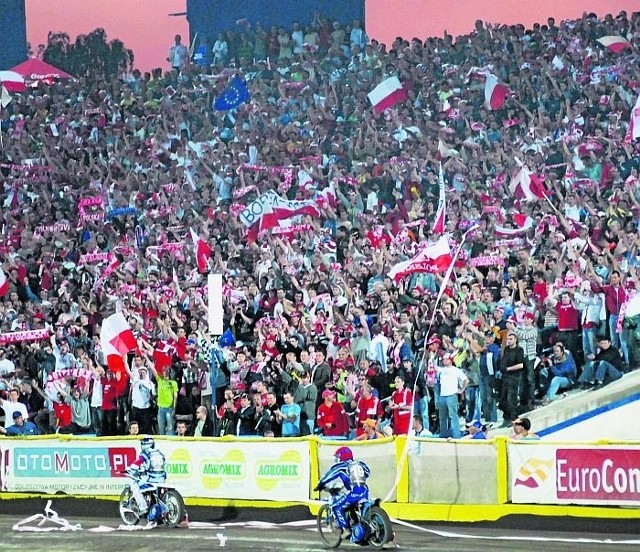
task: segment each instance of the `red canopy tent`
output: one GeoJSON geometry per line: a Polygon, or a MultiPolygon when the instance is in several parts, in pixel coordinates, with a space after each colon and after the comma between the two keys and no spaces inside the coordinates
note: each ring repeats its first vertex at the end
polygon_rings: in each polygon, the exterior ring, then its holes
{"type": "Polygon", "coordinates": [[[42,81],[51,81],[59,79],[71,79],[73,77],[65,72],[39,59],[30,59],[10,69],[23,76],[26,84],[36,83],[42,81]]]}

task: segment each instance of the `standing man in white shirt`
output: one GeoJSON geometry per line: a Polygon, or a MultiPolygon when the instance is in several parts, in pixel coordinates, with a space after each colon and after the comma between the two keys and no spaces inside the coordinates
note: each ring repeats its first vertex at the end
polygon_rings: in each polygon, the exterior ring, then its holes
{"type": "Polygon", "coordinates": [[[168,58],[167,59],[173,68],[179,72],[188,64],[189,58],[189,49],[181,43],[181,35],[177,34],[175,37],[175,42],[170,49],[168,58]]]}
{"type": "Polygon", "coordinates": [[[454,354],[445,354],[442,358],[443,366],[438,369],[438,379],[440,386],[440,395],[438,399],[438,409],[440,428],[440,438],[449,437],[459,440],[461,433],[459,415],[459,396],[464,394],[469,381],[463,372],[459,368],[454,365],[454,354]]]}

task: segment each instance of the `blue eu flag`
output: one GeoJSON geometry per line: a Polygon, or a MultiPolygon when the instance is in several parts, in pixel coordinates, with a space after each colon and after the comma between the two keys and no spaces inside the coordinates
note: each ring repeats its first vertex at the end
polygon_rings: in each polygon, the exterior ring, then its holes
{"type": "Polygon", "coordinates": [[[240,77],[235,76],[220,96],[216,98],[213,104],[214,109],[224,111],[236,108],[251,98],[246,83],[240,77]]]}

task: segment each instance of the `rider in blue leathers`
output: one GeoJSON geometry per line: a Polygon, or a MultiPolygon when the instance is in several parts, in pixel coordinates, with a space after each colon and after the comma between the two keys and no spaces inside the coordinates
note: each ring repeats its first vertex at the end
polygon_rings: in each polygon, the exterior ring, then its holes
{"type": "Polygon", "coordinates": [[[368,498],[369,492],[366,481],[370,474],[370,469],[364,462],[354,460],[352,450],[347,447],[341,447],[333,454],[336,462],[323,476],[314,490],[322,491],[331,481],[339,479],[347,492],[336,497],[331,506],[339,527],[343,529],[343,537],[350,536],[349,523],[345,511],[348,507],[368,498]]]}
{"type": "MultiPolygon", "coordinates": [[[[141,453],[134,463],[130,467],[130,472],[137,478],[132,482],[131,486],[138,509],[140,515],[145,514],[149,508],[144,493],[153,489],[155,485],[163,484],[167,477],[165,469],[166,460],[164,454],[155,448],[155,440],[151,437],[144,437],[141,442],[141,453]]],[[[157,515],[162,512],[149,512],[149,521],[153,521],[157,515]]]]}

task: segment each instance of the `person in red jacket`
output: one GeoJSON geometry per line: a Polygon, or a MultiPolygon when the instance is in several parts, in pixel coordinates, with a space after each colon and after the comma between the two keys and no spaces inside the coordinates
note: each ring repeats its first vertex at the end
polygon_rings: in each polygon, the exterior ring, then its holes
{"type": "Polygon", "coordinates": [[[547,298],[547,303],[556,309],[558,320],[558,331],[559,335],[558,340],[564,343],[566,348],[570,351],[574,359],[577,358],[578,341],[579,331],[580,311],[573,302],[573,289],[571,292],[564,290],[559,294],[559,300],[552,298],[547,298]]]}
{"type": "Polygon", "coordinates": [[[596,284],[592,286],[594,293],[604,293],[605,304],[608,320],[608,330],[612,346],[616,348],[622,352],[625,364],[629,364],[629,350],[627,340],[624,331],[618,333],[618,321],[621,307],[627,298],[627,292],[621,281],[621,275],[619,271],[615,270],[611,274],[609,280],[610,284],[601,286],[596,284]]]}
{"type": "Polygon", "coordinates": [[[357,436],[362,435],[365,431],[363,424],[366,420],[379,420],[382,414],[382,408],[381,403],[378,397],[373,396],[371,387],[367,384],[364,384],[361,390],[360,396],[357,401],[355,410],[356,416],[356,420],[357,436]]]}
{"type": "Polygon", "coordinates": [[[101,378],[102,390],[102,434],[106,436],[117,436],[118,384],[113,371],[107,369],[101,378]]]}
{"type": "Polygon", "coordinates": [[[412,415],[413,395],[411,390],[405,387],[405,381],[403,377],[399,375],[394,379],[396,389],[392,395],[388,408],[393,412],[393,435],[408,435],[412,419],[412,415]]]}
{"type": "Polygon", "coordinates": [[[321,394],[324,401],[319,407],[317,414],[317,427],[321,430],[323,435],[329,437],[346,437],[349,430],[348,419],[345,411],[342,405],[335,400],[337,394],[330,390],[326,390],[321,394]]]}

